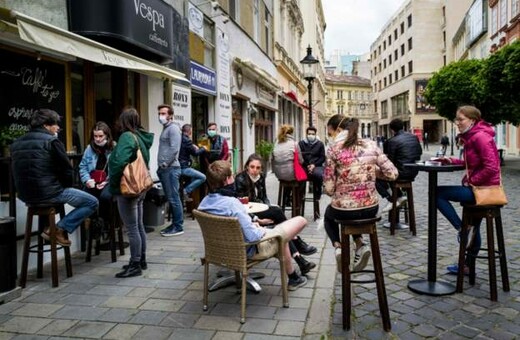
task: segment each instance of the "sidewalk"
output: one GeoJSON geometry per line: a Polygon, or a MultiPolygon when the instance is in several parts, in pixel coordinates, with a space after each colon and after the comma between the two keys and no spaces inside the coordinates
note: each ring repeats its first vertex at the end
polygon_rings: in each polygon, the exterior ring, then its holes
{"type": "MultiPolygon", "coordinates": [[[[518,289],[520,278],[520,226],[518,177],[520,168],[510,166],[519,162],[507,158],[502,177],[511,203],[502,209],[508,258],[511,293],[502,292],[499,280],[499,303],[489,301],[487,264],[483,259],[478,261],[476,286],[470,287],[466,280],[463,294],[440,297],[432,297],[414,294],[406,286],[409,280],[426,277],[427,249],[427,176],[422,172],[414,183],[418,236],[413,238],[406,230],[397,231],[395,236],[390,236],[387,229],[379,228],[378,232],[383,260],[383,267],[392,323],[392,333],[385,333],[382,329],[374,284],[354,287],[352,329],[347,332],[341,328],[341,281],[336,272],[333,251],[323,229],[317,230],[317,223],[311,222],[303,233],[304,239],[320,250],[308,259],[318,263],[317,268],[309,273],[309,283],[304,287],[289,293],[290,309],[282,308],[279,272],[275,261],[269,261],[260,269],[267,276],[259,282],[263,289],[259,294],[247,293],[247,319],[244,325],[239,324],[240,296],[232,286],[209,294],[209,312],[202,311],[203,268],[199,259],[203,254],[202,237],[197,223],[188,218],[185,223],[185,234],[177,237],[161,238],[158,228],[148,235],[148,268],[140,278],[117,279],[113,276],[128,259],[128,254],[111,263],[108,251],[94,257],[91,263],[84,263],[84,253],[75,253],[73,261],[74,276],[67,279],[62,265],[59,288],[51,288],[49,269],[43,279],[36,279],[33,272],[29,277],[27,287],[20,298],[0,306],[0,339],[21,338],[53,339],[64,338],[95,338],[118,339],[130,338],[167,339],[315,339],[321,338],[418,339],[426,337],[451,339],[470,338],[515,339],[520,333],[520,295],[518,289]]],[[[454,283],[455,277],[446,274],[445,267],[455,262],[458,249],[455,230],[439,215],[438,224],[438,255],[437,278],[454,283]]],[[[460,183],[462,172],[439,175],[439,184],[460,183]]],[[[278,183],[271,173],[266,184],[271,198],[277,197],[278,183]]],[[[321,201],[322,216],[329,199],[325,197],[321,201]]],[[[306,217],[311,220],[311,205],[307,204],[306,217]]],[[[211,275],[215,276],[217,268],[211,266],[211,275]]]]}

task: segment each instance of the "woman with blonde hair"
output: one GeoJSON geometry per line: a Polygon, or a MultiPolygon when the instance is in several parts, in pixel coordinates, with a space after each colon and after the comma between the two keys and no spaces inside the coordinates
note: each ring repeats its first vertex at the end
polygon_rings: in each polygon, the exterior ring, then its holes
{"type": "Polygon", "coordinates": [[[290,181],[295,180],[294,170],[293,166],[294,154],[295,149],[298,149],[298,153],[300,164],[303,160],[298,144],[293,137],[294,127],[287,124],[285,124],[280,127],[277,138],[277,142],[275,144],[273,152],[273,169],[276,176],[279,180],[290,181]]]}

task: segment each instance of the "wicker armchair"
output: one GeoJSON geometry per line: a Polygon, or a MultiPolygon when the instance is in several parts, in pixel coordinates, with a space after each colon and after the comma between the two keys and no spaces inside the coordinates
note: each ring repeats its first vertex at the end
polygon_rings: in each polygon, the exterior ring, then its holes
{"type": "Polygon", "coordinates": [[[247,258],[246,247],[257,243],[246,243],[243,238],[242,230],[237,218],[219,216],[199,211],[194,209],[193,213],[200,226],[204,240],[205,254],[201,261],[204,266],[204,286],[203,307],[204,311],[208,311],[209,264],[215,265],[233,270],[235,273],[237,288],[241,287],[241,323],[245,323],[246,303],[246,281],[249,269],[258,264],[273,257],[278,258],[280,266],[282,286],[283,302],[284,307],[289,307],[288,301],[287,284],[287,276],[283,259],[283,240],[279,237],[277,237],[279,244],[277,253],[270,257],[252,260],[247,258]]]}

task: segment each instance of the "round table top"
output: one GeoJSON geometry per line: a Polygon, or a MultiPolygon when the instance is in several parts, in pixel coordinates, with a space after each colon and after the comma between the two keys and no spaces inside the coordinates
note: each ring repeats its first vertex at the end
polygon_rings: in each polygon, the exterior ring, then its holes
{"type": "Polygon", "coordinates": [[[247,213],[256,213],[265,211],[269,209],[269,207],[267,204],[254,202],[250,202],[246,204],[245,204],[247,211],[247,213]]]}
{"type": "Polygon", "coordinates": [[[419,162],[417,163],[407,163],[403,165],[406,167],[415,168],[421,171],[432,172],[449,172],[461,170],[465,169],[464,165],[453,164],[449,164],[433,165],[431,163],[423,162],[419,162]]]}

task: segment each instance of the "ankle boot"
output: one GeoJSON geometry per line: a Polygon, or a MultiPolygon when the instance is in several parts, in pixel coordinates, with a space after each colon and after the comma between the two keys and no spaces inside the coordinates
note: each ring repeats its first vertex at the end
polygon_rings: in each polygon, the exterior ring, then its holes
{"type": "Polygon", "coordinates": [[[130,262],[126,269],[116,274],[115,277],[120,278],[126,278],[131,277],[143,275],[142,274],[140,263],[141,262],[131,261],[130,261],[130,262]]]}
{"type": "Polygon", "coordinates": [[[309,271],[316,267],[316,264],[312,262],[307,261],[303,256],[296,256],[294,258],[300,269],[300,271],[302,275],[306,275],[309,271]]]}
{"type": "MultiPolygon", "coordinates": [[[[146,270],[147,268],[146,255],[142,253],[140,261],[140,266],[141,270],[146,270]]],[[[125,270],[129,267],[129,264],[122,266],[122,269],[125,270]]]]}
{"type": "Polygon", "coordinates": [[[317,248],[306,243],[301,237],[297,236],[297,238],[292,240],[294,243],[300,254],[305,255],[311,255],[317,252],[317,248]]]}

